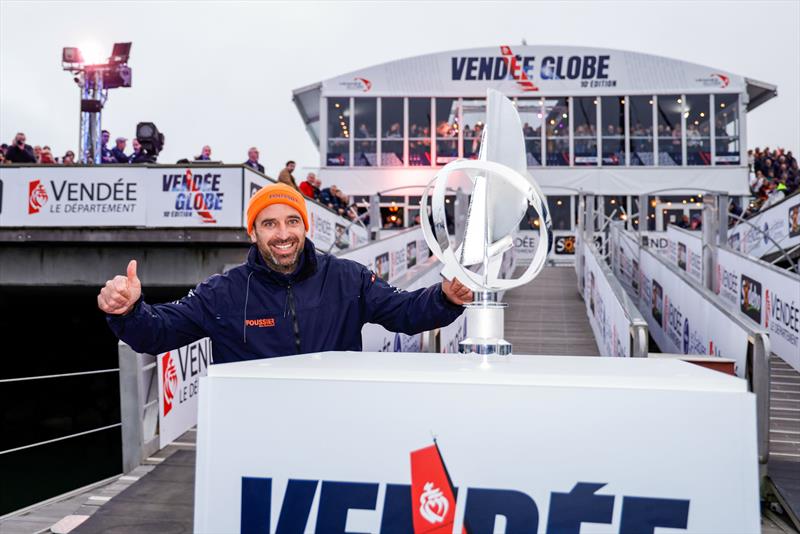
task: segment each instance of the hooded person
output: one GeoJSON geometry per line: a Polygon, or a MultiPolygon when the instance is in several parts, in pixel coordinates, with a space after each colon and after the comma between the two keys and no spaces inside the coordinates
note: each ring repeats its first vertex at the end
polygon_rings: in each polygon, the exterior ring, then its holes
{"type": "Polygon", "coordinates": [[[211,337],[215,363],[219,363],[334,350],[361,350],[361,328],[366,323],[377,323],[389,330],[411,335],[448,325],[463,312],[462,304],[472,301],[472,292],[455,279],[410,292],[395,289],[360,263],[317,252],[312,241],[304,236],[309,227],[305,200],[299,191],[279,183],[262,188],[250,200],[247,207],[247,230],[252,244],[245,263],[220,275],[213,275],[176,303],[149,304],[142,298],[142,284],[136,273],[136,260],[129,261],[126,274],[110,279],[98,294],[98,307],[107,314],[107,322],[116,336],[138,352],[156,354],[177,348],[205,337],[211,337]]]}

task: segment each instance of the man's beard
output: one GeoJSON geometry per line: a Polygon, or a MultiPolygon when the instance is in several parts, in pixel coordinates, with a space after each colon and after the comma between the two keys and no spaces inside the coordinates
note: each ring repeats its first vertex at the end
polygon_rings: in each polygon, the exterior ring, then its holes
{"type": "Polygon", "coordinates": [[[299,256],[302,251],[299,245],[299,241],[295,239],[291,239],[286,241],[282,241],[274,240],[269,243],[268,242],[265,250],[261,250],[261,254],[265,262],[269,268],[279,273],[288,274],[293,272],[297,266],[299,256]],[[273,245],[285,244],[288,243],[294,243],[297,247],[295,253],[289,258],[284,258],[281,260],[274,256],[270,247],[273,245]]]}

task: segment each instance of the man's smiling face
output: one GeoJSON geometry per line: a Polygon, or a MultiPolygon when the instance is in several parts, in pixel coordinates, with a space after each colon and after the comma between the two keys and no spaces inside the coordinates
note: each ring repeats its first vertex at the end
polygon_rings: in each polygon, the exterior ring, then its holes
{"type": "Polygon", "coordinates": [[[272,204],[259,212],[255,219],[253,227],[250,231],[251,241],[256,244],[267,265],[275,271],[288,274],[296,269],[300,253],[304,250],[305,234],[305,229],[303,220],[299,211],[285,204],[272,204]]]}

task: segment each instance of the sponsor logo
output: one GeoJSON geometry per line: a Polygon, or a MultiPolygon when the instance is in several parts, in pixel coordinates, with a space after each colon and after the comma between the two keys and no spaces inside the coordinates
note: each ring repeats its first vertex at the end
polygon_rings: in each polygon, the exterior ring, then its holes
{"type": "Polygon", "coordinates": [[[365,78],[361,77],[356,77],[351,81],[343,81],[339,83],[339,86],[347,90],[355,90],[363,92],[369,92],[372,87],[371,81],[365,78]]]}
{"type": "Polygon", "coordinates": [[[276,323],[274,318],[260,318],[258,319],[253,319],[245,320],[246,326],[251,327],[257,327],[261,328],[270,327],[274,327],[276,323]]]}
{"type": "Polygon", "coordinates": [[[162,357],[162,365],[163,373],[162,377],[163,391],[163,415],[166,416],[171,410],[173,406],[173,400],[177,391],[178,381],[178,376],[174,362],[170,352],[166,352],[162,357]]]}
{"type": "Polygon", "coordinates": [[[441,534],[453,532],[455,526],[456,494],[463,499],[463,524],[458,534],[492,532],[497,515],[503,515],[509,532],[526,532],[551,531],[579,532],[581,523],[613,524],[616,520],[638,532],[657,532],[660,528],[685,529],[689,527],[690,499],[600,493],[609,484],[605,482],[577,482],[569,489],[549,492],[549,507],[538,506],[532,495],[514,489],[462,487],[459,493],[446,467],[440,449],[435,444],[410,453],[411,484],[360,481],[356,482],[293,478],[276,483],[272,478],[246,476],[241,478],[241,506],[239,514],[242,532],[269,533],[274,513],[278,516],[275,532],[294,531],[298,525],[307,525],[312,517],[316,517],[316,524],[309,527],[316,532],[345,532],[349,510],[382,510],[382,514],[372,514],[376,523],[367,527],[370,532],[402,532],[414,534],[441,534]],[[278,510],[273,509],[273,487],[286,486],[283,499],[278,510]],[[382,507],[378,502],[378,494],[383,495],[382,507]]]}
{"type": "Polygon", "coordinates": [[[49,198],[46,190],[39,180],[34,180],[29,182],[29,189],[28,212],[30,214],[38,213],[42,207],[46,204],[49,198]]]}
{"type": "Polygon", "coordinates": [[[203,223],[215,224],[217,221],[214,216],[215,212],[219,213],[223,208],[224,193],[221,189],[221,174],[198,171],[195,175],[190,168],[182,174],[163,174],[162,179],[162,192],[174,194],[174,204],[172,209],[163,212],[164,218],[193,218],[198,215],[203,223]]]}
{"type": "Polygon", "coordinates": [[[774,332],[794,346],[798,346],[800,338],[800,309],[796,300],[787,300],[778,296],[773,292],[765,290],[765,301],[766,309],[764,326],[768,328],[770,332],[774,332]]]}
{"type": "Polygon", "coordinates": [[[562,255],[575,255],[575,236],[557,236],[555,243],[555,253],[562,255]]]}
{"type": "Polygon", "coordinates": [[[743,274],[741,277],[740,290],[740,310],[746,315],[752,319],[757,323],[761,324],[762,294],[762,287],[761,283],[743,274]]]}
{"type": "Polygon", "coordinates": [[[730,81],[729,76],[717,73],[711,73],[708,77],[695,79],[695,82],[703,86],[708,87],[714,87],[725,88],[729,85],[730,81]]]}

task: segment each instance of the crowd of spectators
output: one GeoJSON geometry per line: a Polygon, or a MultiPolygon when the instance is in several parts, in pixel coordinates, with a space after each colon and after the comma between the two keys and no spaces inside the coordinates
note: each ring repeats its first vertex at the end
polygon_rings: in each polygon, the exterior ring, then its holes
{"type": "Polygon", "coordinates": [[[782,148],[771,149],[767,147],[763,150],[758,147],[748,151],[748,163],[750,175],[750,191],[754,198],[745,211],[734,205],[730,211],[739,216],[749,217],[779,202],[789,196],[797,193],[800,188],[800,171],[798,167],[798,160],[793,155],[792,151],[788,151],[782,148]]]}
{"type": "MultiPolygon", "coordinates": [[[[308,198],[318,201],[342,216],[355,220],[358,216],[355,205],[350,202],[350,197],[335,185],[322,189],[322,184],[314,172],[309,172],[305,181],[298,185],[293,173],[296,167],[296,162],[289,160],[280,172],[277,180],[299,191],[308,198]]],[[[10,145],[5,143],[0,146],[0,164],[7,163],[54,165],[72,165],[76,163],[76,154],[69,149],[62,157],[54,156],[49,146],[29,145],[25,133],[18,132],[10,145]]],[[[142,149],[141,145],[136,138],[132,139],[132,152],[126,155],[127,141],[126,137],[116,137],[113,148],[108,147],[112,134],[105,129],[101,133],[101,164],[135,164],[153,161],[142,149]]],[[[259,162],[259,150],[255,147],[249,147],[247,160],[242,163],[263,174],[266,168],[259,162]]],[[[208,144],[201,148],[200,154],[194,157],[194,161],[219,163],[212,158],[212,149],[208,144]]],[[[181,159],[178,163],[189,164],[189,159],[181,159]]],[[[399,125],[391,128],[398,129],[399,125]]]]}

